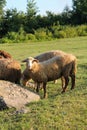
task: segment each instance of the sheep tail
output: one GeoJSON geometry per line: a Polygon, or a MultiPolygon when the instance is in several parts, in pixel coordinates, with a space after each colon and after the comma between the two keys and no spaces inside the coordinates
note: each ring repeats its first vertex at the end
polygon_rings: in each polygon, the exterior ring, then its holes
{"type": "Polygon", "coordinates": [[[75,58],[72,65],[72,74],[76,74],[77,70],[77,59],[75,58]]]}

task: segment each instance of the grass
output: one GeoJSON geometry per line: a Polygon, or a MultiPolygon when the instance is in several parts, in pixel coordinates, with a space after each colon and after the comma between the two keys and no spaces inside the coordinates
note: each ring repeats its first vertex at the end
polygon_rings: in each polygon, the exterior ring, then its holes
{"type": "MultiPolygon", "coordinates": [[[[62,50],[66,52],[74,54],[78,59],[78,69],[76,77],[76,86],[74,90],[72,92],[70,89],[70,82],[66,93],[62,94],[61,93],[61,82],[62,81],[58,80],[58,84],[53,84],[53,82],[49,82],[47,85],[48,98],[46,99],[42,99],[38,102],[33,102],[27,105],[28,109],[29,107],[29,112],[26,114],[15,114],[15,109],[11,109],[3,111],[0,111],[0,130],[87,130],[87,37],[77,37],[79,38],[62,39],[54,41],[49,41],[32,43],[4,44],[0,44],[0,49],[3,49],[11,53],[14,58],[20,61],[29,56],[34,56],[45,51],[59,49],[57,50],[62,50]]],[[[44,91],[40,91],[40,96],[42,96],[44,91]]],[[[24,64],[22,64],[22,70],[25,68],[24,64]]]]}

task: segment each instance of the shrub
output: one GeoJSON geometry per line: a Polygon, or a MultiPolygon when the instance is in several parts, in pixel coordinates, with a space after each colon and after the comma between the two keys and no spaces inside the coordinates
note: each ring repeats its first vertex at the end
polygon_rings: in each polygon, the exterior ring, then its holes
{"type": "Polygon", "coordinates": [[[0,43],[11,43],[14,42],[6,37],[3,37],[5,38],[0,39],[0,43]]]}
{"type": "Polygon", "coordinates": [[[37,40],[43,40],[47,39],[47,36],[46,31],[43,27],[41,30],[41,28],[35,31],[35,36],[37,40]]]}
{"type": "Polygon", "coordinates": [[[63,31],[59,31],[58,34],[58,38],[66,38],[66,33],[63,31]]]}
{"type": "Polygon", "coordinates": [[[31,40],[35,41],[36,40],[35,35],[30,33],[31,34],[27,34],[27,40],[31,40]]]}
{"type": "Polygon", "coordinates": [[[87,25],[80,25],[82,26],[77,26],[76,29],[79,37],[80,36],[87,36],[87,25]]]}
{"type": "Polygon", "coordinates": [[[55,28],[53,35],[54,38],[59,38],[58,35],[59,31],[56,29],[55,28]]]}
{"type": "Polygon", "coordinates": [[[76,37],[77,35],[77,33],[75,27],[67,26],[66,25],[64,31],[66,34],[67,39],[68,38],[72,37],[76,37]]]}
{"type": "Polygon", "coordinates": [[[28,34],[24,31],[22,27],[20,28],[18,32],[8,32],[6,36],[5,37],[0,39],[0,43],[16,43],[28,41],[33,41],[40,40],[38,41],[49,40],[59,38],[69,38],[79,36],[87,36],[87,25],[75,26],[77,27],[73,26],[68,26],[70,25],[64,26],[60,25],[56,26],[58,25],[54,25],[48,28],[40,28],[34,31],[34,34],[30,33],[31,34],[28,34]]]}
{"type": "Polygon", "coordinates": [[[69,26],[65,26],[59,25],[60,26],[55,26],[51,27],[51,30],[54,38],[66,38],[73,37],[77,36],[76,28],[74,27],[69,26]]]}
{"type": "Polygon", "coordinates": [[[54,37],[53,36],[52,32],[48,29],[46,29],[46,33],[47,37],[45,37],[49,40],[50,40],[54,37]]]}
{"type": "Polygon", "coordinates": [[[4,37],[6,38],[2,39],[2,42],[9,42],[7,43],[11,42],[16,43],[22,42],[28,40],[27,35],[23,29],[21,27],[20,30],[17,32],[8,32],[8,34],[4,37]]]}
{"type": "Polygon", "coordinates": [[[17,39],[18,35],[16,32],[8,32],[8,34],[6,36],[7,38],[13,41],[17,39]]]}

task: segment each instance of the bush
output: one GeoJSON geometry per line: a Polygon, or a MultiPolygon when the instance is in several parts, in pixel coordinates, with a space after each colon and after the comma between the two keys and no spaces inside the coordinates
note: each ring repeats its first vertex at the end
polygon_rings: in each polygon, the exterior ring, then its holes
{"type": "Polygon", "coordinates": [[[26,34],[26,33],[21,26],[21,28],[20,28],[18,32],[8,32],[8,33],[4,38],[0,39],[0,43],[16,43],[23,42],[34,41],[38,40],[41,41],[46,40],[50,40],[54,38],[54,39],[57,38],[69,38],[79,36],[87,36],[87,25],[75,26],[77,27],[73,26],[70,26],[66,25],[68,26],[57,25],[59,26],[55,25],[53,26],[52,26],[48,28],[40,28],[34,31],[34,34],[30,33],[31,34],[26,34]]]}
{"type": "Polygon", "coordinates": [[[19,42],[18,37],[18,33],[14,32],[8,32],[8,33],[5,38],[6,40],[7,38],[9,42],[9,40],[14,43],[19,42]]]}
{"type": "Polygon", "coordinates": [[[59,31],[56,29],[55,28],[53,35],[54,38],[59,38],[58,35],[59,31]]]}
{"type": "Polygon", "coordinates": [[[2,39],[3,44],[4,42],[8,43],[7,42],[9,43],[14,42],[12,43],[17,43],[21,42],[26,41],[28,40],[27,36],[25,32],[21,27],[20,29],[17,34],[17,32],[7,32],[9,33],[5,36],[6,37],[2,39]]]}
{"type": "Polygon", "coordinates": [[[13,40],[17,39],[17,33],[15,32],[8,32],[8,34],[6,36],[8,39],[13,40]]]}
{"type": "Polygon", "coordinates": [[[67,26],[57,26],[59,27],[55,26],[53,28],[52,26],[52,30],[51,28],[53,35],[53,37],[56,38],[66,38],[73,37],[77,36],[77,33],[75,27],[67,26]]]}
{"type": "Polygon", "coordinates": [[[58,34],[58,38],[66,38],[66,33],[63,31],[59,31],[58,34]]]}
{"type": "Polygon", "coordinates": [[[32,40],[35,41],[36,40],[35,35],[30,33],[31,34],[27,34],[27,38],[28,40],[32,40]]]}
{"type": "Polygon", "coordinates": [[[49,40],[53,39],[53,35],[51,31],[47,29],[46,28],[46,33],[47,37],[45,37],[49,40]]]}
{"type": "Polygon", "coordinates": [[[14,42],[6,37],[3,37],[5,38],[0,39],[0,43],[11,43],[14,42]]]}
{"type": "Polygon", "coordinates": [[[87,25],[80,25],[82,26],[77,26],[76,29],[79,37],[80,36],[87,36],[87,25]]]}
{"type": "Polygon", "coordinates": [[[75,37],[77,36],[77,32],[75,27],[67,26],[66,25],[64,31],[66,34],[67,39],[68,38],[75,37]]]}
{"type": "Polygon", "coordinates": [[[40,29],[42,28],[39,29],[35,31],[35,36],[37,40],[46,40],[47,38],[46,30],[44,28],[40,29]]]}

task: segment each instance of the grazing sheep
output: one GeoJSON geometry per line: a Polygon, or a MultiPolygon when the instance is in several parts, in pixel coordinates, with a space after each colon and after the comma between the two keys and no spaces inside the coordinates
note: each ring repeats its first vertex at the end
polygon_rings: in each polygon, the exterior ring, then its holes
{"type": "Polygon", "coordinates": [[[63,77],[63,81],[64,81],[62,89],[64,90],[61,92],[65,92],[69,82],[69,76],[71,77],[72,83],[71,89],[73,89],[75,85],[75,81],[76,65],[76,57],[71,54],[64,54],[66,55],[56,56],[48,60],[43,62],[39,62],[38,60],[32,57],[26,58],[28,59],[23,60],[23,62],[26,62],[26,66],[28,73],[29,71],[30,76],[37,84],[37,92],[39,91],[40,83],[43,83],[44,94],[44,98],[45,98],[47,94],[46,91],[46,86],[47,82],[55,80],[60,78],[63,77]]]}
{"type": "Polygon", "coordinates": [[[7,52],[3,50],[0,50],[0,58],[12,58],[12,56],[7,52]]]}
{"type": "Polygon", "coordinates": [[[22,85],[27,86],[27,82],[31,79],[29,72],[28,73],[27,68],[25,68],[25,69],[22,73],[21,77],[21,81],[22,85]]]}
{"type": "Polygon", "coordinates": [[[4,58],[0,59],[0,80],[6,80],[17,83],[20,83],[21,73],[21,67],[19,63],[15,60],[9,58],[7,59],[4,58]]]}
{"type": "Polygon", "coordinates": [[[66,53],[62,51],[58,50],[54,50],[46,52],[34,57],[36,59],[40,61],[41,62],[48,60],[51,58],[55,57],[53,56],[65,55],[66,53]]]}
{"type": "MultiPolygon", "coordinates": [[[[42,62],[50,59],[51,58],[55,57],[53,56],[65,55],[66,53],[62,51],[58,50],[54,50],[46,52],[34,57],[36,59],[40,61],[38,62],[42,62]]],[[[27,70],[27,69],[26,67],[22,74],[21,81],[24,86],[26,86],[26,85],[29,79],[30,80],[31,79],[29,74],[27,70]]],[[[54,83],[58,82],[56,81],[58,80],[54,80],[54,83]]],[[[63,79],[61,79],[62,81],[62,85],[63,83],[63,79]]]]}

